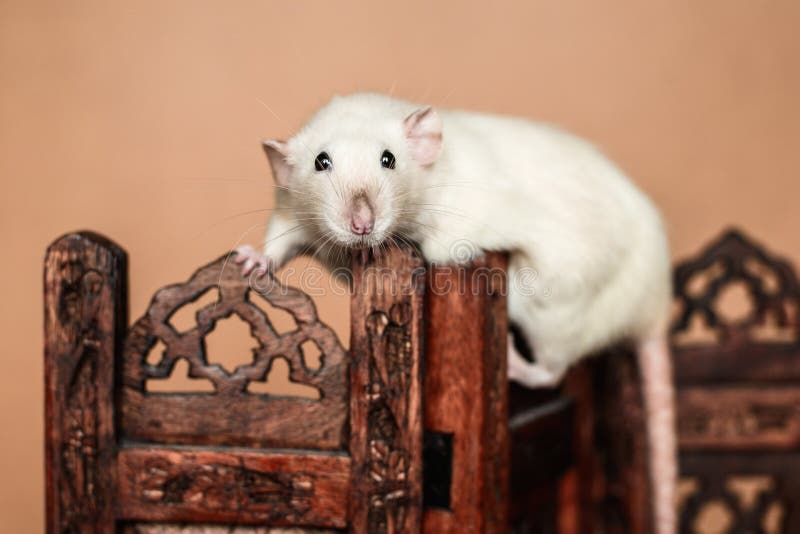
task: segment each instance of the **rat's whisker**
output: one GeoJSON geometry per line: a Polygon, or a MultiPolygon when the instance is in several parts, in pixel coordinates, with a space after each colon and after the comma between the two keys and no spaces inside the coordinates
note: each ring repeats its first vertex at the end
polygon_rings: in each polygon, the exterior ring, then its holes
{"type": "Polygon", "coordinates": [[[266,208],[250,210],[230,215],[218,220],[217,220],[206,226],[198,233],[189,239],[197,239],[199,238],[212,229],[234,219],[258,213],[264,213],[282,210],[287,210],[290,208],[282,208],[277,207],[273,208],[266,208]]]}
{"type": "Polygon", "coordinates": [[[422,258],[423,256],[421,250],[417,244],[399,232],[395,232],[390,236],[396,244],[398,239],[400,242],[405,244],[411,248],[422,258]]]}
{"type": "Polygon", "coordinates": [[[318,260],[324,263],[326,262],[322,258],[322,253],[328,255],[333,246],[336,236],[334,232],[330,231],[327,233],[327,237],[323,243],[317,247],[315,251],[313,251],[306,265],[307,268],[311,260],[318,260]],[[327,251],[325,249],[326,245],[330,247],[327,251]]]}

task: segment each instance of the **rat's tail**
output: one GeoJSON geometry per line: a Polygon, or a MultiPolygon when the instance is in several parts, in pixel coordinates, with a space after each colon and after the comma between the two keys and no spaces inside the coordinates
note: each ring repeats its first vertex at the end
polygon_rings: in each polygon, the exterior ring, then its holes
{"type": "Polygon", "coordinates": [[[646,339],[638,344],[637,353],[643,388],[643,395],[646,413],[647,436],[649,449],[649,469],[653,516],[656,534],[674,534],[677,530],[676,496],[677,480],[677,455],[675,417],[675,400],[671,359],[667,340],[665,336],[646,339]]]}

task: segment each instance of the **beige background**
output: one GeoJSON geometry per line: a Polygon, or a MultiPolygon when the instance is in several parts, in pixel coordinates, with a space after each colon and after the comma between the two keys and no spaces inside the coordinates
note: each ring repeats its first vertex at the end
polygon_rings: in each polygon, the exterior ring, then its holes
{"type": "MultiPolygon", "coordinates": [[[[731,222],[742,226],[777,250],[799,260],[797,197],[800,162],[800,2],[727,0],[638,2],[544,1],[514,3],[265,1],[211,2],[12,2],[0,0],[0,204],[3,361],[0,376],[0,533],[36,533],[43,529],[41,269],[44,248],[52,239],[69,230],[89,227],[113,238],[131,253],[131,316],[139,316],[157,286],[184,279],[192,269],[240,242],[258,243],[265,214],[246,212],[271,206],[271,180],[257,141],[263,136],[287,136],[333,93],[360,90],[386,91],[431,104],[515,114],[556,122],[595,141],[627,170],[660,205],[667,220],[675,255],[686,255],[731,222]]],[[[346,335],[345,298],[323,298],[322,314],[346,335]]]]}

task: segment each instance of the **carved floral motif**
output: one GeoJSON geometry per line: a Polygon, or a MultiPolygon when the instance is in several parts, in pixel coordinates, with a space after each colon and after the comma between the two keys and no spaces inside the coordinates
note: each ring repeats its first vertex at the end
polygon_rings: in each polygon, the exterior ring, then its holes
{"type": "Polygon", "coordinates": [[[314,492],[313,478],[303,473],[266,472],[248,468],[243,465],[233,465],[218,463],[175,464],[163,459],[148,461],[139,475],[140,499],[147,503],[177,504],[190,503],[206,510],[234,510],[247,507],[268,507],[270,514],[284,521],[289,521],[309,510],[314,492]]]}
{"type": "Polygon", "coordinates": [[[369,402],[367,439],[370,485],[369,490],[368,529],[369,533],[404,532],[406,506],[409,496],[408,470],[409,466],[409,454],[402,446],[400,428],[408,428],[409,406],[409,392],[413,361],[410,325],[411,312],[408,302],[393,304],[388,314],[383,311],[375,311],[370,314],[366,322],[370,348],[369,363],[370,389],[368,393],[369,402]]]}

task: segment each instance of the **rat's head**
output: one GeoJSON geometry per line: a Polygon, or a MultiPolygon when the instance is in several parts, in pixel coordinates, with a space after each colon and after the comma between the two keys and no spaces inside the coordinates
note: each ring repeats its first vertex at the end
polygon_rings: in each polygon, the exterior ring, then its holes
{"type": "Polygon", "coordinates": [[[286,142],[271,140],[264,141],[264,147],[270,161],[276,183],[289,197],[298,220],[317,230],[321,245],[326,239],[345,247],[369,247],[381,243],[409,216],[412,199],[411,190],[422,175],[438,158],[442,144],[442,123],[436,112],[430,107],[420,107],[379,95],[361,94],[335,98],[314,116],[299,133],[286,142]]]}

